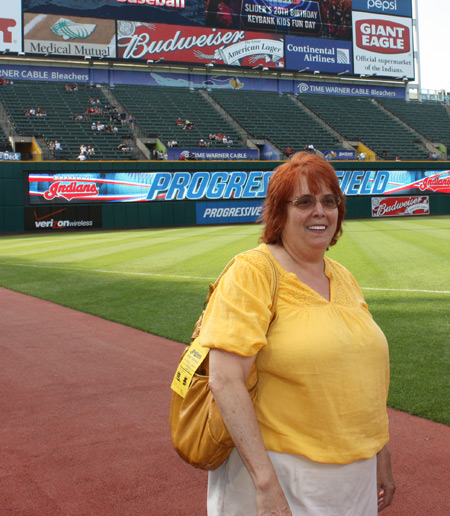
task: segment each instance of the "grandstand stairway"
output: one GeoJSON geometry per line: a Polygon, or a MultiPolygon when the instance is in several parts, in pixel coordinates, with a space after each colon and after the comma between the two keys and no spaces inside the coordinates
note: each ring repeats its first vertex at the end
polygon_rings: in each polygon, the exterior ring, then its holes
{"type": "Polygon", "coordinates": [[[115,85],[113,94],[129,113],[136,113],[136,121],[146,138],[153,139],[158,138],[165,146],[169,140],[176,139],[179,148],[197,148],[201,138],[207,142],[210,133],[220,133],[234,140],[231,146],[218,141],[211,142],[211,146],[215,149],[225,149],[229,147],[245,147],[240,137],[240,132],[220,113],[197,90],[184,87],[172,87],[125,85],[115,85]],[[189,130],[183,129],[183,125],[175,124],[179,117],[183,123],[187,120],[194,123],[195,127],[189,130]]]}
{"type": "Polygon", "coordinates": [[[401,99],[377,99],[377,103],[394,116],[410,127],[428,143],[427,147],[430,153],[435,152],[445,160],[450,152],[450,107],[435,101],[425,101],[421,102],[413,101],[408,101],[401,99]],[[447,156],[440,152],[435,146],[441,143],[447,147],[447,156]]]}
{"type": "Polygon", "coordinates": [[[385,159],[395,160],[398,155],[403,160],[426,160],[429,154],[425,147],[425,143],[416,132],[381,109],[374,99],[363,97],[329,96],[317,94],[298,94],[297,98],[328,125],[343,136],[348,141],[361,142],[374,152],[375,152],[379,160],[386,153],[385,159]]]}
{"type": "Polygon", "coordinates": [[[313,144],[317,150],[338,149],[343,149],[337,136],[322,123],[317,122],[316,118],[311,115],[290,99],[288,94],[281,95],[275,92],[250,91],[236,90],[214,89],[210,93],[216,102],[232,116],[234,120],[248,132],[252,139],[268,141],[284,155],[288,146],[295,151],[302,150],[307,144],[313,144]]]}

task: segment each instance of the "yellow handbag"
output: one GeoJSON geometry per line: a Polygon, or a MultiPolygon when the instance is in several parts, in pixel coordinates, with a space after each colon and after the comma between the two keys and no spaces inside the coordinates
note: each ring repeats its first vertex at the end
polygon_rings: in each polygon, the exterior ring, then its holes
{"type": "MultiPolygon", "coordinates": [[[[221,279],[234,262],[234,257],[227,265],[214,284],[210,284],[209,291],[203,311],[195,326],[190,345],[183,353],[172,383],[173,390],[170,411],[170,424],[172,440],[176,451],[183,460],[195,467],[205,470],[213,470],[220,466],[227,458],[233,449],[234,445],[209,388],[209,348],[204,348],[197,343],[206,306],[221,279]]],[[[272,321],[274,320],[276,299],[278,288],[278,277],[274,263],[269,256],[258,249],[249,252],[257,252],[263,255],[270,265],[271,273],[272,309],[272,321]]],[[[255,363],[245,384],[255,405],[258,377],[255,363]]]]}

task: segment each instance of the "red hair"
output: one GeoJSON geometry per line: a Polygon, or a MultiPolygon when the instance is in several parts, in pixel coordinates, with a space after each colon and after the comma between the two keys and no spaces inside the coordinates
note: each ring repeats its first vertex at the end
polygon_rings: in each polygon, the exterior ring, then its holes
{"type": "Polygon", "coordinates": [[[325,160],[317,155],[306,152],[297,152],[285,163],[276,168],[269,181],[261,219],[264,224],[264,228],[260,241],[269,244],[281,244],[281,235],[287,220],[287,201],[292,200],[293,193],[301,178],[305,178],[311,194],[317,195],[324,187],[330,189],[332,193],[340,197],[341,202],[338,206],[338,217],[336,231],[329,245],[335,245],[342,233],[342,224],[346,210],[345,205],[345,198],[340,188],[338,179],[334,168],[325,160]]]}

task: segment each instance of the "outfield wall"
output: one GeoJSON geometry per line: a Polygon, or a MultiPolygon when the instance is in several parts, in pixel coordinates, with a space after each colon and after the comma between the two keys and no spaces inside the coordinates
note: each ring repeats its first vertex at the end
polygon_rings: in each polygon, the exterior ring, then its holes
{"type": "MultiPolygon", "coordinates": [[[[118,229],[192,226],[206,224],[254,223],[260,212],[270,174],[281,162],[129,162],[0,162],[0,234],[6,234],[55,230],[118,229]]],[[[450,181],[449,162],[339,162],[333,163],[347,198],[347,219],[359,219],[419,215],[450,215],[450,181]]]]}

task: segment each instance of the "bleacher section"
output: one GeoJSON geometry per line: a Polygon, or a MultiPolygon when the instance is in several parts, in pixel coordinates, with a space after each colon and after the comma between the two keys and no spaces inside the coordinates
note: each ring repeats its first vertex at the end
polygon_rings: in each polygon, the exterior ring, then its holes
{"type": "MultiPolygon", "coordinates": [[[[178,147],[197,147],[201,138],[208,142],[209,134],[213,133],[225,135],[233,140],[231,147],[243,147],[238,131],[229,123],[199,91],[183,87],[132,86],[128,85],[116,85],[112,92],[127,111],[135,115],[137,124],[147,138],[159,138],[165,146],[169,140],[175,139],[178,143],[178,147]],[[177,126],[176,122],[179,117],[184,122],[188,120],[194,123],[195,127],[189,130],[183,129],[183,125],[177,126]]],[[[211,144],[215,149],[228,147],[221,142],[215,142],[211,144]]]]}
{"type": "Polygon", "coordinates": [[[445,145],[450,153],[450,117],[444,105],[438,102],[410,102],[400,99],[379,99],[378,102],[392,113],[433,143],[436,144],[441,143],[445,145]]]}
{"type": "Polygon", "coordinates": [[[421,141],[415,133],[385,112],[371,98],[361,97],[332,96],[308,94],[297,94],[298,99],[344,137],[347,141],[360,141],[376,153],[379,158],[395,160],[398,155],[403,160],[424,160],[428,158],[428,152],[420,145],[421,141]]]}
{"type": "Polygon", "coordinates": [[[317,150],[343,149],[333,132],[327,129],[307,112],[286,95],[280,95],[275,92],[250,91],[215,89],[210,93],[216,102],[222,106],[254,139],[266,140],[272,143],[283,153],[289,147],[295,151],[303,150],[305,146],[312,143],[317,150]]]}
{"type": "MultiPolygon", "coordinates": [[[[178,143],[178,148],[198,148],[202,138],[215,149],[246,147],[242,139],[245,131],[250,139],[267,141],[284,154],[289,147],[295,151],[302,150],[311,143],[318,151],[344,149],[342,141],[361,142],[378,155],[376,159],[395,160],[398,155],[401,160],[425,160],[430,158],[430,150],[426,150],[424,138],[435,144],[442,143],[450,150],[450,117],[444,105],[438,102],[421,102],[390,99],[302,94],[295,96],[273,92],[221,89],[203,90],[175,87],[129,85],[94,88],[81,84],[74,90],[68,89],[63,82],[17,81],[13,84],[0,87],[0,101],[4,107],[11,123],[19,135],[41,137],[47,144],[58,139],[63,151],[53,151],[53,158],[73,160],[78,158],[81,144],[94,147],[95,155],[88,158],[104,160],[136,159],[137,153],[119,150],[118,145],[125,140],[136,149],[135,134],[150,140],[149,146],[154,146],[153,138],[157,138],[165,145],[174,138],[178,143]],[[111,114],[123,108],[135,117],[137,133],[129,125],[110,120],[111,114]],[[211,133],[220,133],[232,139],[232,145],[208,140],[211,133]],[[91,130],[92,122],[118,127],[118,132],[91,130]],[[46,116],[25,116],[25,112],[31,108],[45,110],[46,116]],[[103,113],[86,114],[86,109],[100,107],[103,113]],[[185,119],[195,123],[194,129],[183,129],[185,119]],[[87,119],[79,120],[73,117],[85,115],[87,119]],[[182,125],[176,125],[177,119],[181,119],[182,125]]],[[[0,129],[0,151],[12,150],[6,134],[0,129]]]]}
{"type": "Polygon", "coordinates": [[[83,115],[90,106],[89,99],[99,99],[101,103],[96,105],[105,108],[109,101],[102,93],[100,88],[89,88],[82,84],[78,84],[78,89],[67,91],[64,83],[52,82],[17,81],[12,85],[5,86],[0,88],[0,100],[3,104],[10,118],[12,124],[20,135],[42,137],[47,144],[56,140],[61,143],[63,151],[52,151],[55,159],[76,159],[80,152],[80,145],[92,145],[96,154],[89,159],[113,160],[118,159],[129,159],[134,153],[121,151],[117,146],[124,140],[132,142],[133,137],[128,126],[122,126],[119,121],[114,124],[118,127],[118,132],[95,131],[91,130],[91,124],[99,121],[110,127],[110,112],[88,115],[85,121],[77,121],[72,118],[76,115],[83,115]],[[31,108],[45,110],[47,116],[25,116],[25,112],[31,108]]]}

